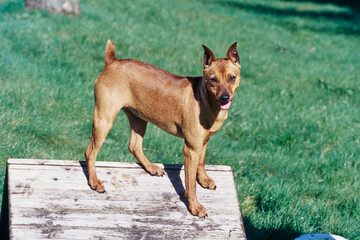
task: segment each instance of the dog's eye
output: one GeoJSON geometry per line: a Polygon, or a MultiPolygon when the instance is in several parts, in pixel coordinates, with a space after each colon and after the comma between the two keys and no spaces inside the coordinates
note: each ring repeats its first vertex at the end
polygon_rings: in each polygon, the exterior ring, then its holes
{"type": "Polygon", "coordinates": [[[236,78],[236,76],[230,76],[228,80],[228,82],[233,82],[236,78]]]}
{"type": "Polygon", "coordinates": [[[212,78],[209,80],[213,83],[218,83],[218,80],[216,78],[212,78]]]}

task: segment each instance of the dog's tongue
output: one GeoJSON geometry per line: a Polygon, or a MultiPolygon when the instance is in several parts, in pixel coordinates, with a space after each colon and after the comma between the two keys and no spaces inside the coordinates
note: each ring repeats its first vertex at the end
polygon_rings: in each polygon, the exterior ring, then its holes
{"type": "Polygon", "coordinates": [[[228,103],[221,105],[223,104],[220,104],[220,108],[224,110],[228,110],[229,109],[231,105],[231,101],[228,102],[228,103]]]}

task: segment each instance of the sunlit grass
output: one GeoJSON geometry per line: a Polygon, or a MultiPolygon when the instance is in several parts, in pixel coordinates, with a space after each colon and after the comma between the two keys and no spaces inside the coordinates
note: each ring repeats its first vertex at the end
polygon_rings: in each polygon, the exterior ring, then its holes
{"type": "MultiPolygon", "coordinates": [[[[2,187],[7,159],[13,157],[83,160],[83,154],[90,140],[93,108],[93,84],[103,67],[103,56],[107,39],[114,41],[118,58],[133,58],[154,64],[176,74],[188,76],[202,74],[202,43],[211,48],[217,57],[224,57],[229,46],[237,40],[242,66],[242,81],[227,121],[219,132],[211,138],[207,153],[207,163],[231,165],[233,169],[240,203],[249,239],[291,239],[303,233],[318,232],[330,232],[352,239],[360,239],[360,163],[360,96],[359,77],[360,73],[359,48],[360,23],[357,10],[332,4],[294,1],[81,1],[82,15],[78,17],[55,16],[45,12],[25,10],[23,0],[0,2],[0,174],[2,187]]],[[[150,125],[145,136],[145,153],[153,162],[182,163],[182,141],[150,125]]],[[[120,113],[98,157],[98,161],[136,161],[127,149],[130,132],[126,117],[120,113]]]]}

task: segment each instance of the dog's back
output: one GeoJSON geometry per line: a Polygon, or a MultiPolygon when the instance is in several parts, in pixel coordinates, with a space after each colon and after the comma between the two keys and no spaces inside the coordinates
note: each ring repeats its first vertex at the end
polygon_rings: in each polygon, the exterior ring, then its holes
{"type": "Polygon", "coordinates": [[[188,96],[194,94],[190,79],[178,76],[151,64],[131,59],[117,59],[115,56],[115,46],[109,39],[105,53],[105,68],[98,78],[95,83],[95,91],[96,103],[101,101],[97,96],[105,96],[113,98],[121,99],[121,108],[131,112],[138,117],[159,127],[171,134],[179,137],[183,137],[179,127],[181,123],[185,109],[187,104],[192,104],[192,108],[196,107],[196,102],[189,103],[188,99],[195,99],[188,96]]]}

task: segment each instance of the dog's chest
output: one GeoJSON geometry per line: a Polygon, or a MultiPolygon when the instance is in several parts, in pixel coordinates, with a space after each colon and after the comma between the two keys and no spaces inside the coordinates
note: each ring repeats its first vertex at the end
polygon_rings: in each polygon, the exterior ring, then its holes
{"type": "Polygon", "coordinates": [[[214,134],[216,132],[221,128],[224,122],[227,118],[228,116],[228,112],[226,111],[220,111],[220,112],[210,129],[210,133],[214,134]]]}

